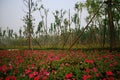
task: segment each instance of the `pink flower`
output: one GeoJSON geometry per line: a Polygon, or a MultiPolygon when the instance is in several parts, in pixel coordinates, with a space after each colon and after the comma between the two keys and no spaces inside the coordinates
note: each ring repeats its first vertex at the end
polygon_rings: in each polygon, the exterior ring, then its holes
{"type": "Polygon", "coordinates": [[[103,78],[103,80],[108,80],[105,78],[103,78]]]}
{"type": "Polygon", "coordinates": [[[57,56],[50,54],[49,53],[47,61],[48,60],[52,62],[53,61],[59,60],[59,58],[57,56]]]}
{"type": "Polygon", "coordinates": [[[90,69],[86,68],[86,72],[89,73],[90,73],[90,69]]]}
{"type": "Polygon", "coordinates": [[[94,66],[93,71],[94,72],[98,71],[97,70],[94,66]]]}
{"type": "Polygon", "coordinates": [[[70,74],[66,74],[65,77],[67,79],[68,79],[72,78],[73,74],[71,72],[70,74]]]}
{"type": "Polygon", "coordinates": [[[34,76],[34,74],[29,74],[29,76],[28,74],[29,78],[33,78],[34,76]]]}
{"type": "Polygon", "coordinates": [[[82,79],[83,77],[83,80],[88,80],[86,79],[91,78],[91,75],[83,75],[82,79]]]}
{"type": "Polygon", "coordinates": [[[113,75],[114,74],[110,71],[108,71],[105,73],[109,76],[113,75]]]}
{"type": "Polygon", "coordinates": [[[25,72],[25,74],[28,74],[32,71],[30,69],[26,69],[25,72]]]}
{"type": "Polygon", "coordinates": [[[49,72],[45,71],[44,74],[47,76],[49,76],[49,72]]]}
{"type": "Polygon", "coordinates": [[[38,73],[39,72],[35,71],[33,72],[34,76],[38,75],[38,73]]]}

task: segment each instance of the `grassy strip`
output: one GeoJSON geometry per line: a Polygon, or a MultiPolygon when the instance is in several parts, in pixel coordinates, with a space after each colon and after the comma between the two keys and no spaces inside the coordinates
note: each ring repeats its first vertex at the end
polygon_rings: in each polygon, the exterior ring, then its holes
{"type": "MultiPolygon", "coordinates": [[[[82,47],[84,48],[80,47],[82,48],[73,48],[70,50],[81,50],[85,51],[98,50],[98,51],[103,50],[109,50],[109,47],[102,48],[98,47],[93,47],[89,48],[88,46],[88,48],[82,47]]],[[[30,50],[68,50],[70,48],[57,48],[51,47],[53,48],[46,48],[48,47],[44,48],[35,47],[32,49],[30,50]]],[[[25,46],[21,48],[19,47],[0,47],[0,50],[11,50],[9,49],[16,50],[28,50],[27,46],[25,46]]],[[[117,51],[120,52],[120,48],[118,47],[117,47],[113,49],[113,51],[117,51]]]]}

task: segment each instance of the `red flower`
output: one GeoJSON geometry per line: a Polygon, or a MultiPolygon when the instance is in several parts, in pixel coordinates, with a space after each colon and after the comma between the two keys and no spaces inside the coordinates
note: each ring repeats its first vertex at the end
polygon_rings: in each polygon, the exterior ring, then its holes
{"type": "Polygon", "coordinates": [[[112,65],[114,64],[110,64],[110,67],[114,66],[112,65]]]}
{"type": "Polygon", "coordinates": [[[6,77],[5,80],[10,80],[10,78],[8,77],[6,77]]]}
{"type": "Polygon", "coordinates": [[[0,67],[0,71],[4,73],[5,71],[6,73],[7,68],[7,67],[8,66],[4,65],[0,67]]]}
{"type": "Polygon", "coordinates": [[[16,77],[15,76],[11,76],[11,80],[16,80],[16,77]]]}
{"type": "Polygon", "coordinates": [[[48,61],[52,61],[50,62],[55,61],[60,59],[56,56],[54,55],[56,54],[49,54],[47,60],[48,61]]]}
{"type": "Polygon", "coordinates": [[[117,65],[117,64],[116,60],[113,64],[113,65],[117,65]]]}
{"type": "Polygon", "coordinates": [[[110,71],[107,71],[106,74],[109,76],[114,74],[110,71]]]}
{"type": "Polygon", "coordinates": [[[72,78],[73,74],[71,72],[70,74],[66,74],[65,77],[67,79],[68,79],[72,78]]]}
{"type": "Polygon", "coordinates": [[[82,79],[83,77],[83,80],[88,80],[86,79],[91,78],[91,75],[83,75],[82,79]]]}
{"type": "Polygon", "coordinates": [[[90,73],[90,69],[86,68],[86,72],[89,73],[90,73]]]}
{"type": "Polygon", "coordinates": [[[38,76],[33,79],[35,80],[39,80],[39,77],[38,76]]]}
{"type": "Polygon", "coordinates": [[[16,80],[16,77],[14,76],[8,76],[4,79],[7,80],[16,80]]]}
{"type": "Polygon", "coordinates": [[[97,73],[96,76],[97,77],[101,76],[97,73]]]}
{"type": "Polygon", "coordinates": [[[102,59],[99,57],[96,59],[100,61],[102,59]]]}
{"type": "Polygon", "coordinates": [[[43,80],[47,80],[47,76],[45,76],[41,79],[43,80]]]}
{"type": "Polygon", "coordinates": [[[90,60],[86,59],[85,60],[86,63],[90,63],[93,64],[94,62],[94,60],[90,60]]]}

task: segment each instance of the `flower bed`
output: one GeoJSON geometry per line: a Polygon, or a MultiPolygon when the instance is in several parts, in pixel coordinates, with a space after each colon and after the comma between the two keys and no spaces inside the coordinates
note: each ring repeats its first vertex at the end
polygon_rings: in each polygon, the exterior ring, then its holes
{"type": "Polygon", "coordinates": [[[61,50],[55,51],[50,50],[46,51],[42,50],[41,51],[37,50],[32,51],[30,50],[21,51],[17,50],[13,51],[2,50],[1,52],[0,50],[0,80],[119,80],[120,70],[120,54],[115,52],[113,53],[108,52],[110,51],[100,51],[82,52],[78,50],[76,51],[59,51],[61,50]]]}

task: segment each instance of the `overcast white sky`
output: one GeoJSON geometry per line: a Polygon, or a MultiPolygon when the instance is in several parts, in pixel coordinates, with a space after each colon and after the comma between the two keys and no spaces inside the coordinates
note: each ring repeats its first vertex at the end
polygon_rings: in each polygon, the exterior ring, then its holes
{"type": "MultiPolygon", "coordinates": [[[[8,26],[11,30],[12,29],[16,32],[18,32],[19,28],[22,27],[23,27],[24,23],[22,20],[22,19],[25,14],[23,11],[24,8],[25,10],[25,7],[23,3],[23,0],[0,0],[0,27],[2,27],[2,29],[6,29],[8,26]]],[[[54,10],[58,10],[63,9],[69,11],[67,10],[71,9],[71,14],[75,13],[74,12],[74,4],[79,1],[80,2],[84,2],[87,0],[43,0],[42,2],[46,8],[50,9],[49,10],[48,23],[49,23],[53,22],[54,16],[53,18],[52,13],[54,10]]],[[[87,11],[85,10],[83,10],[82,17],[82,26],[85,26],[85,22],[84,19],[87,14],[87,11]]],[[[37,26],[38,21],[39,23],[40,18],[39,13],[36,13],[33,15],[36,19],[36,28],[37,26]]]]}

